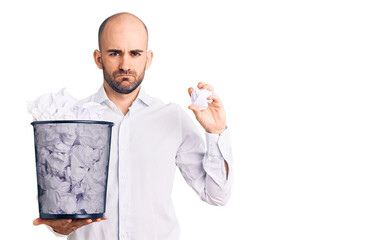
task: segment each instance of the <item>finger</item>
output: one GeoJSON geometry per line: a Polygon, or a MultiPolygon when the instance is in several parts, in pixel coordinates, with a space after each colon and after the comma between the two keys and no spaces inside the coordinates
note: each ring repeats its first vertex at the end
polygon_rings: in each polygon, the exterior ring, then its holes
{"type": "Polygon", "coordinates": [[[212,85],[208,84],[206,84],[201,82],[198,84],[198,88],[202,89],[206,89],[212,92],[213,94],[214,92],[214,87],[212,85]]]}
{"type": "Polygon", "coordinates": [[[203,82],[199,82],[197,86],[199,88],[200,88],[204,85],[206,84],[203,82]]]}
{"type": "Polygon", "coordinates": [[[94,223],[95,222],[99,222],[103,220],[103,218],[95,218],[97,219],[92,219],[94,223]]]}
{"type": "Polygon", "coordinates": [[[94,221],[91,219],[82,219],[84,220],[80,220],[80,222],[79,222],[81,226],[83,226],[91,223],[94,221]]]}
{"type": "Polygon", "coordinates": [[[71,224],[72,229],[74,227],[79,228],[85,225],[89,224],[93,222],[92,219],[74,219],[71,224]]]}
{"type": "Polygon", "coordinates": [[[72,219],[48,219],[38,218],[33,221],[33,225],[37,226],[43,224],[45,224],[52,227],[54,226],[58,226],[70,223],[71,221],[72,223],[72,219]]]}
{"type": "Polygon", "coordinates": [[[188,92],[191,97],[191,94],[194,89],[191,87],[189,89],[188,87],[188,92]]]}
{"type": "Polygon", "coordinates": [[[33,221],[33,225],[37,226],[44,223],[43,222],[41,219],[42,218],[38,218],[33,221]]]}
{"type": "Polygon", "coordinates": [[[216,95],[214,94],[211,95],[206,98],[209,100],[211,100],[215,103],[222,103],[221,99],[216,95]]]}
{"type": "Polygon", "coordinates": [[[104,220],[107,220],[107,217],[104,217],[100,218],[92,219],[93,222],[100,222],[104,220]]]}
{"type": "Polygon", "coordinates": [[[84,226],[85,224],[92,223],[92,219],[88,218],[89,219],[73,219],[72,222],[72,226],[84,226]]]}

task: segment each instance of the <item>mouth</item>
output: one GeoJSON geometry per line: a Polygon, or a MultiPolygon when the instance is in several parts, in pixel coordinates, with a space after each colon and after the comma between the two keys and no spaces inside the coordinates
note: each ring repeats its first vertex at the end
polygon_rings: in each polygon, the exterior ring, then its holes
{"type": "Polygon", "coordinates": [[[135,78],[135,76],[133,75],[128,75],[124,74],[122,75],[117,75],[116,78],[125,78],[123,79],[135,78]]]}
{"type": "Polygon", "coordinates": [[[120,74],[122,75],[117,75],[117,77],[131,77],[134,75],[124,74],[120,74]]]}
{"type": "Polygon", "coordinates": [[[134,76],[130,75],[117,75],[115,78],[119,80],[126,81],[128,81],[134,76]]]}

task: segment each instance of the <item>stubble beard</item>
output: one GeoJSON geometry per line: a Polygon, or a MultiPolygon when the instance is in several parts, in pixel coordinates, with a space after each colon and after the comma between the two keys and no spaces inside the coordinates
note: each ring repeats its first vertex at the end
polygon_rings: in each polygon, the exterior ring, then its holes
{"type": "Polygon", "coordinates": [[[103,64],[102,65],[103,73],[105,82],[115,91],[118,93],[123,94],[128,94],[134,91],[142,82],[144,77],[145,71],[145,67],[141,74],[140,73],[139,77],[135,71],[131,71],[131,76],[129,77],[121,77],[121,81],[115,81],[115,76],[118,74],[124,74],[126,73],[122,70],[115,72],[111,75],[107,72],[103,64]],[[130,81],[130,77],[134,77],[134,81],[129,83],[127,86],[121,86],[122,81],[130,81]]]}

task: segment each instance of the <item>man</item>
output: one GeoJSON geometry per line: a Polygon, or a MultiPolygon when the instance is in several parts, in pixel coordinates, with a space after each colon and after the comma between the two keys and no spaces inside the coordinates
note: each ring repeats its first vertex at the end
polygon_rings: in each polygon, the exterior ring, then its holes
{"type": "MultiPolygon", "coordinates": [[[[186,113],[177,104],[163,104],[160,100],[148,96],[141,87],[145,71],[152,64],[153,52],[147,50],[148,40],[147,29],[141,20],[129,13],[119,13],[110,17],[103,22],[99,30],[99,50],[94,50],[94,58],[98,68],[103,70],[104,82],[98,93],[82,101],[94,101],[107,106],[103,120],[114,122],[112,136],[106,209],[106,217],[97,219],[87,219],[79,220],[65,219],[53,220],[37,218],[33,225],[46,224],[59,234],[68,235],[68,239],[98,240],[103,239],[146,239],[169,240],[179,239],[179,227],[172,204],[171,195],[176,166],[178,166],[187,183],[195,190],[202,200],[214,205],[224,205],[229,198],[232,179],[232,157],[223,102],[214,94],[213,86],[200,82],[197,87],[207,89],[213,93],[209,98],[212,102],[206,110],[200,110],[195,106],[189,106],[206,132],[207,152],[196,127],[186,113]]],[[[189,95],[194,90],[189,88],[189,95]]]]}

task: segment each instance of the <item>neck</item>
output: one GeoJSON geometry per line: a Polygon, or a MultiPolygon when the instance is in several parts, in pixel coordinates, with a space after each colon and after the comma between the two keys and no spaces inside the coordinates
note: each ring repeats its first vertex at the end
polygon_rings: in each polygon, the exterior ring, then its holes
{"type": "Polygon", "coordinates": [[[115,91],[104,81],[103,85],[108,98],[117,106],[125,116],[129,109],[129,108],[137,97],[141,87],[141,85],[138,86],[135,90],[128,94],[122,94],[115,91]]]}

